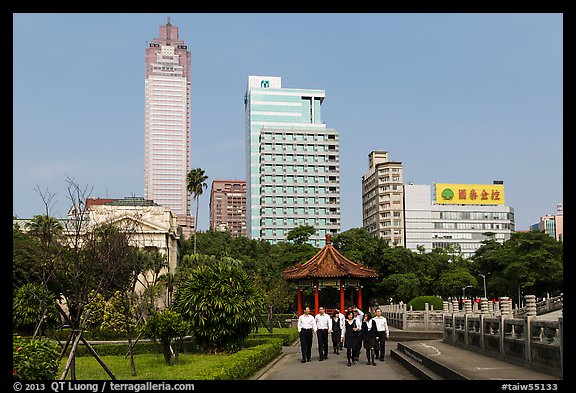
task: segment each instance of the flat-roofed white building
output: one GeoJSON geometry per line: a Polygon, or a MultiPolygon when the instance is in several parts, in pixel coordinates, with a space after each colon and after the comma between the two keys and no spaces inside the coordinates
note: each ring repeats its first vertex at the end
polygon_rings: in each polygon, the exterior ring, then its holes
{"type": "Polygon", "coordinates": [[[504,185],[498,182],[494,184],[459,184],[435,183],[433,192],[431,185],[418,185],[410,184],[404,185],[404,196],[406,247],[416,252],[420,246],[427,252],[438,247],[446,247],[453,244],[459,245],[462,257],[470,258],[481,245],[483,241],[489,238],[487,234],[492,234],[495,240],[501,242],[510,239],[511,234],[515,232],[514,209],[504,205],[504,185]]]}

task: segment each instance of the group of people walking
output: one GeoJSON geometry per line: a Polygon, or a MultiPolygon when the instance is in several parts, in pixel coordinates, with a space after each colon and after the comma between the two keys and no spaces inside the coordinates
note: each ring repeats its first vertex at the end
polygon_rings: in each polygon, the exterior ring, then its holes
{"type": "Polygon", "coordinates": [[[331,316],[325,313],[323,306],[318,308],[319,313],[313,317],[310,313],[310,308],[306,307],[303,314],[298,318],[298,329],[300,340],[302,357],[300,362],[305,363],[311,361],[311,351],[313,335],[317,334],[319,356],[319,360],[322,361],[328,358],[328,335],[331,335],[333,354],[339,355],[340,350],[346,349],[347,365],[350,366],[358,362],[362,348],[365,348],[367,360],[366,364],[376,366],[376,358],[384,362],[385,352],[385,342],[389,337],[389,330],[387,322],[380,309],[376,309],[374,318],[369,311],[365,313],[358,308],[350,307],[344,316],[337,308],[331,316]]]}

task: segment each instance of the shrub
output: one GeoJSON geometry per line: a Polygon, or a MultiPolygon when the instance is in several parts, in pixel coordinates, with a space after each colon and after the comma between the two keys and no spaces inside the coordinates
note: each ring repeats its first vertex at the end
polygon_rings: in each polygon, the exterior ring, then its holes
{"type": "Polygon", "coordinates": [[[425,310],[425,303],[429,303],[429,309],[431,306],[435,310],[442,310],[443,306],[443,302],[441,298],[436,296],[419,296],[414,298],[407,303],[407,310],[411,305],[413,310],[425,310]]]}
{"type": "Polygon", "coordinates": [[[167,365],[171,365],[172,354],[171,343],[174,338],[181,337],[185,335],[188,329],[188,324],[185,322],[180,314],[168,309],[166,309],[161,312],[154,312],[147,320],[143,328],[144,335],[154,340],[160,341],[162,348],[163,355],[167,365]]]}
{"type": "Polygon", "coordinates": [[[13,378],[16,380],[55,380],[58,371],[60,351],[56,342],[46,338],[37,338],[33,340],[17,336],[13,338],[13,378]]]}
{"type": "Polygon", "coordinates": [[[241,348],[245,339],[258,324],[260,314],[264,309],[264,294],[248,276],[240,266],[232,261],[224,260],[199,266],[190,272],[188,278],[176,287],[174,305],[174,309],[179,312],[191,324],[191,334],[205,352],[236,352],[241,348]]]}
{"type": "Polygon", "coordinates": [[[55,296],[38,284],[29,283],[22,286],[15,293],[13,300],[13,331],[32,335],[36,326],[44,315],[43,321],[48,328],[56,326],[60,321],[58,312],[55,306],[56,300],[55,296]]]}

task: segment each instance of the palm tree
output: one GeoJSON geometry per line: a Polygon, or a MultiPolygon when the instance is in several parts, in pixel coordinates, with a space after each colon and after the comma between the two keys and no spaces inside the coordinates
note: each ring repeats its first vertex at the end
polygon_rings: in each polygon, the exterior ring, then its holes
{"type": "Polygon", "coordinates": [[[31,221],[25,224],[28,229],[30,234],[37,237],[45,245],[49,245],[63,232],[63,227],[60,221],[56,218],[46,215],[35,215],[31,221]]]}
{"type": "Polygon", "coordinates": [[[194,239],[194,254],[196,254],[196,236],[198,225],[198,216],[199,198],[202,194],[203,190],[207,188],[207,184],[205,182],[208,178],[203,169],[199,168],[195,168],[190,171],[187,176],[187,188],[188,192],[192,195],[195,200],[196,204],[195,222],[194,239]]]}

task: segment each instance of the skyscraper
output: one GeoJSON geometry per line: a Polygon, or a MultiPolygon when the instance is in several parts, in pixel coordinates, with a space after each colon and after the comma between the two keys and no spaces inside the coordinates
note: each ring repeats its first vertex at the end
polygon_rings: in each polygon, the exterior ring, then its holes
{"type": "Polygon", "coordinates": [[[272,242],[285,241],[289,230],[302,225],[310,225],[316,229],[316,234],[310,237],[310,243],[317,247],[325,246],[326,233],[335,234],[340,231],[339,142],[337,130],[328,128],[321,118],[321,106],[325,96],[325,90],[282,88],[280,77],[262,76],[249,76],[247,90],[245,95],[247,196],[247,232],[249,238],[266,240],[272,242]]]}
{"type": "Polygon", "coordinates": [[[194,225],[190,212],[190,197],[186,185],[186,176],[190,169],[190,69],[191,55],[184,42],[178,38],[178,27],[172,25],[168,16],[167,24],[160,26],[160,37],[150,41],[146,49],[145,66],[145,140],[144,163],[144,192],[145,198],[167,207],[176,215],[186,237],[192,232],[194,225]]]}

